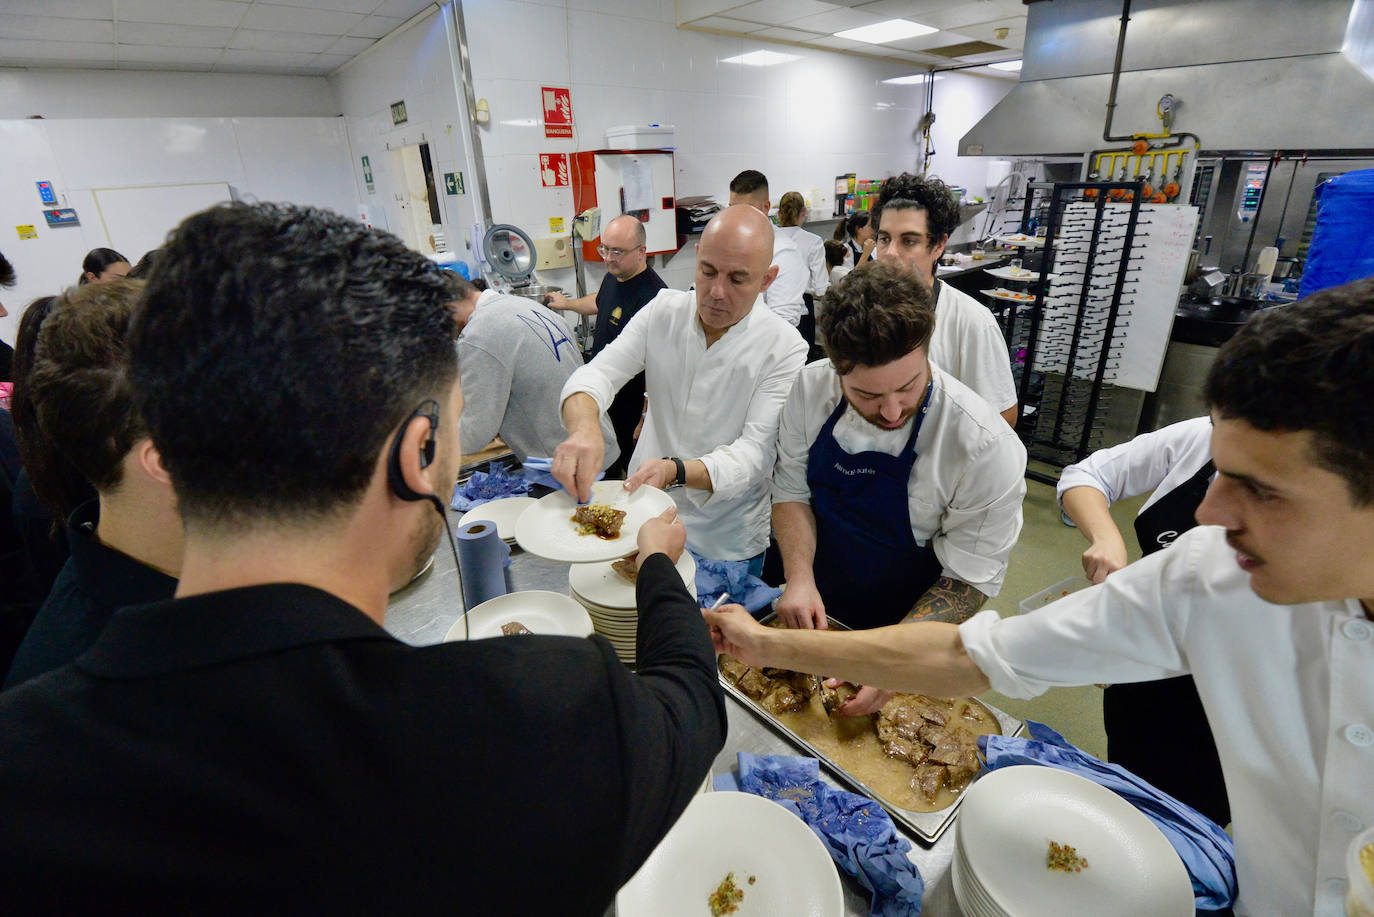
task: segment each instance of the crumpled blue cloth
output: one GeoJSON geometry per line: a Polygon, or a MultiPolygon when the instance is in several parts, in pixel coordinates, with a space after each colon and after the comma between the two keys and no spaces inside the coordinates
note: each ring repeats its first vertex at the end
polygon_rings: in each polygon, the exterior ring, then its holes
{"type": "Polygon", "coordinates": [[[486,472],[478,471],[473,473],[467,481],[460,484],[456,487],[451,503],[453,509],[465,512],[483,504],[498,499],[528,493],[529,485],[525,477],[518,474],[513,474],[497,461],[488,462],[486,472]]]}
{"type": "Polygon", "coordinates": [[[1133,805],[1163,832],[1180,856],[1189,872],[1198,910],[1216,910],[1233,905],[1237,892],[1234,843],[1222,828],[1192,808],[1164,793],[1120,766],[1104,762],[1077,748],[1048,726],[1027,719],[1026,724],[1031,739],[984,735],[979,740],[989,771],[1004,766],[1027,764],[1049,766],[1082,776],[1115,792],[1133,805]]]}
{"type": "Polygon", "coordinates": [[[698,600],[702,607],[709,607],[722,593],[729,592],[729,601],[740,604],[753,614],[767,607],[782,594],[782,590],[771,587],[749,572],[749,561],[724,561],[705,558],[691,550],[692,556],[697,563],[696,586],[698,600]]]}
{"type": "Polygon", "coordinates": [[[839,866],[872,893],[871,917],[914,917],[921,912],[924,881],[917,868],[907,855],[912,845],[897,833],[889,815],[878,803],[863,796],[833,788],[820,779],[817,759],[779,755],[757,756],[740,751],[738,777],[721,776],[713,784],[718,790],[733,782],[738,789],[768,798],[796,812],[818,837],[839,866]]]}
{"type": "MultiPolygon", "coordinates": [[[[567,490],[551,475],[552,458],[544,457],[528,457],[523,464],[525,480],[530,484],[544,486],[552,490],[567,490]]],[[[600,481],[604,476],[604,471],[597,475],[595,480],[600,481]]]]}

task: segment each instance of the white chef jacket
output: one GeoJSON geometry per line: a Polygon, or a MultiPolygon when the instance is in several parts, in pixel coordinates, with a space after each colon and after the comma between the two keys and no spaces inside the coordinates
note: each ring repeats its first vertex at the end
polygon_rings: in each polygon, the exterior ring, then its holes
{"type": "Polygon", "coordinates": [[[1109,503],[1153,491],[1141,508],[1142,512],[1197,474],[1211,459],[1210,445],[1212,429],[1210,417],[1202,416],[1173,424],[1139,436],[1125,443],[1095,452],[1080,462],[1064,468],[1057,486],[1057,497],[1062,507],[1063,495],[1074,486],[1089,486],[1103,493],[1109,503]]]}
{"type": "Polygon", "coordinates": [[[1113,574],[1106,581],[1028,614],[1003,619],[988,609],[959,626],[964,648],[998,692],[1025,699],[1055,686],[1152,680],[1192,673],[1216,741],[1232,811],[1239,886],[1238,915],[1343,915],[1344,855],[1355,833],[1374,822],[1374,628],[1357,599],[1284,606],[1271,604],[1255,595],[1218,526],[1200,526],[1180,536],[1170,549],[1155,553],[1113,574]]]}
{"type": "MultiPolygon", "coordinates": [[[[919,545],[931,544],[946,576],[966,582],[990,597],[1000,592],[1011,551],[1021,530],[1026,450],[1009,425],[982,399],[939,368],[934,368],[930,405],[916,440],[917,459],[908,483],[908,510],[913,536],[919,545]]],[[[772,502],[811,502],[807,477],[809,450],[842,396],[840,378],[827,358],[805,366],[784,407],[778,433],[778,454],[773,473],[772,502]]],[[[834,427],[835,441],[847,452],[875,451],[898,456],[904,449],[914,418],[898,430],[883,430],[865,420],[849,405],[834,427]]]]}
{"type": "Polygon", "coordinates": [[[772,264],[779,268],[777,276],[762,295],[766,305],[795,328],[805,312],[805,304],[803,298],[810,276],[800,252],[791,239],[775,230],[773,259],[772,264]]]}
{"type": "Polygon", "coordinates": [[[1011,362],[1005,339],[992,313],[977,300],[941,281],[936,306],[936,323],[928,351],[930,359],[985,399],[999,413],[1017,405],[1017,395],[1011,370],[1011,362]]]}
{"type": "Polygon", "coordinates": [[[703,461],[709,472],[714,492],[681,487],[671,491],[687,531],[687,544],[707,558],[726,560],[749,559],[767,548],[770,529],[769,477],[774,461],[779,413],[806,356],[807,346],[792,326],[757,302],[746,315],[708,349],[697,315],[695,293],[665,289],[636,313],[612,343],[570,377],[563,387],[560,402],[578,391],[590,395],[604,414],[623,383],[644,371],[649,404],[642,431],[628,467],[632,472],[648,459],[670,456],[703,461]]]}
{"type": "Polygon", "coordinates": [[[788,227],[775,227],[775,235],[781,235],[791,240],[799,252],[808,271],[808,283],[805,291],[816,297],[823,296],[829,287],[830,280],[825,257],[823,239],[799,226],[788,227]]]}

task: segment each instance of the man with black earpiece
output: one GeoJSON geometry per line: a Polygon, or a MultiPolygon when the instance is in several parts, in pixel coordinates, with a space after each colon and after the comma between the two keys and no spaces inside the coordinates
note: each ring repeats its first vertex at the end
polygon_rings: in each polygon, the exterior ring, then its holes
{"type": "Polygon", "coordinates": [[[185,529],[185,550],[175,599],[118,609],[94,645],[75,661],[0,694],[0,878],[8,908],[31,912],[182,911],[400,913],[547,913],[600,915],[686,807],[723,743],[727,723],[713,652],[696,604],[673,568],[686,538],[671,509],[639,532],[637,676],[621,665],[607,640],[529,635],[413,648],[382,630],[388,594],[436,549],[460,459],[458,429],[462,405],[449,294],[436,269],[393,237],[312,207],[231,203],[192,216],[171,234],[128,332],[132,396],[168,471],[185,529]],[[531,843],[556,855],[530,858],[531,843]]]}

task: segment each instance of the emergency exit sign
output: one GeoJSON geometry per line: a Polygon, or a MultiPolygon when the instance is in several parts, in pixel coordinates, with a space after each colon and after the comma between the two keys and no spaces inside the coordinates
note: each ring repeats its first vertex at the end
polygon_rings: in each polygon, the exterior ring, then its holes
{"type": "Polygon", "coordinates": [[[446,193],[449,195],[459,195],[465,193],[463,180],[461,172],[447,172],[443,174],[446,193]]]}

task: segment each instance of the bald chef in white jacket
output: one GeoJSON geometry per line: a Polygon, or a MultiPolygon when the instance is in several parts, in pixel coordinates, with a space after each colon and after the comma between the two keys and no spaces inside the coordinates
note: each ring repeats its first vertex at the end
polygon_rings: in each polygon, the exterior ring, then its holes
{"type": "Polygon", "coordinates": [[[569,378],[562,391],[562,417],[570,435],[555,451],[552,474],[580,503],[590,499],[591,485],[601,468],[604,445],[598,420],[625,381],[644,372],[648,405],[642,432],[630,461],[629,491],[645,483],[671,491],[687,531],[687,544],[700,555],[717,560],[749,560],[754,573],[760,572],[770,529],[770,486],[780,411],[805,360],[807,346],[790,324],[763,305],[761,295],[774,279],[772,226],[766,217],[749,205],[724,208],[708,224],[697,247],[695,292],[663,290],[639,311],[611,344],[569,378]]]}

